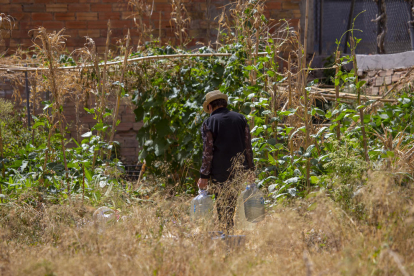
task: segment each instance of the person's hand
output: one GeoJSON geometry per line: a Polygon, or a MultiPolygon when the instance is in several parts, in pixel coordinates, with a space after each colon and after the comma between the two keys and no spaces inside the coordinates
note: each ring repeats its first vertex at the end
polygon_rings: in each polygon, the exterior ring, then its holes
{"type": "Polygon", "coordinates": [[[208,179],[204,179],[200,178],[199,179],[197,183],[197,184],[199,188],[199,189],[204,190],[207,188],[208,184],[208,179]]]}

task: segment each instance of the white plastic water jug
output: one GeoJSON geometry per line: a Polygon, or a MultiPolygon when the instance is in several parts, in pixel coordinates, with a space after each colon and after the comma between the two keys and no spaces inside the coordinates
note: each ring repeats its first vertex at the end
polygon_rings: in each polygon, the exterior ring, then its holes
{"type": "Polygon", "coordinates": [[[207,219],[211,218],[212,214],[213,206],[214,204],[212,198],[208,195],[206,190],[199,190],[199,195],[197,196],[191,201],[190,214],[191,219],[195,221],[202,219],[207,219]]]}
{"type": "Polygon", "coordinates": [[[245,217],[246,221],[255,223],[260,221],[264,219],[265,215],[264,200],[263,194],[256,186],[256,184],[249,184],[246,188],[242,193],[245,217]]]}

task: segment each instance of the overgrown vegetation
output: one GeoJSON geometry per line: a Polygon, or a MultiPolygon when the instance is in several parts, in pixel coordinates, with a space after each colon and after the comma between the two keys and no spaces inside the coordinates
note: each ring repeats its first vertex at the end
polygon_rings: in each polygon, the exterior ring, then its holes
{"type": "MultiPolygon", "coordinates": [[[[300,40],[301,35],[285,21],[274,22],[263,15],[264,3],[255,1],[227,6],[219,18],[219,33],[215,48],[210,44],[191,52],[183,48],[189,40],[185,28],[189,21],[184,3],[174,0],[172,18],[180,47],[163,46],[150,35],[151,27],[142,24],[142,17],[152,9],[145,1],[131,1],[136,26],[141,32],[138,46],[131,44],[130,33],[120,42],[117,57],[110,51],[111,25],[108,21],[107,45],[102,61],[92,38],[86,38],[85,47],[66,53],[64,32],[49,33],[43,28],[37,29],[34,48],[30,52],[18,51],[15,56],[2,59],[15,66],[27,64],[40,70],[27,72],[32,90],[31,104],[43,107],[43,113],[33,114],[34,124],[29,130],[22,111],[14,110],[11,102],[0,100],[0,198],[0,232],[3,243],[0,247],[0,272],[7,274],[106,274],[275,274],[328,274],[383,275],[413,272],[413,217],[412,206],[414,167],[414,97],[410,81],[404,86],[395,86],[387,91],[388,102],[364,96],[365,82],[358,80],[355,50],[360,41],[351,29],[350,56],[337,55],[330,62],[329,74],[337,92],[328,103],[319,92],[318,81],[307,78],[312,66],[307,59],[307,50],[300,40]],[[187,198],[195,193],[201,154],[200,125],[207,116],[202,110],[203,95],[216,88],[229,95],[229,108],[245,115],[250,123],[258,186],[266,192],[267,218],[250,233],[240,228],[235,232],[247,234],[247,245],[241,250],[231,249],[206,237],[206,230],[216,230],[213,224],[200,226],[189,222],[187,198]],[[119,123],[119,105],[122,100],[135,104],[136,120],[145,122],[137,137],[142,148],[139,158],[148,168],[144,180],[133,183],[122,180],[123,171],[114,139],[115,128],[119,123]],[[66,139],[64,104],[68,100],[74,101],[76,111],[85,109],[96,121],[91,129],[81,129],[76,118],[77,138],[66,139]],[[125,215],[124,219],[100,229],[91,216],[94,206],[107,205],[125,215]],[[51,91],[51,99],[42,101],[38,91],[51,91]],[[283,51],[288,57],[287,71],[280,62],[283,51]],[[342,70],[346,63],[353,63],[352,71],[342,70]],[[346,89],[346,97],[338,94],[346,89]]],[[[17,71],[7,75],[17,86],[22,84],[22,75],[17,71]]]]}

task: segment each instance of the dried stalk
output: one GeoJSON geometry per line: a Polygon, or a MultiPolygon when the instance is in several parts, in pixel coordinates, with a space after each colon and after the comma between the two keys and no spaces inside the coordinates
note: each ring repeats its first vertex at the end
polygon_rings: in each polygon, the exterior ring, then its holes
{"type": "Polygon", "coordinates": [[[66,154],[66,150],[64,142],[64,136],[63,117],[61,112],[62,106],[61,99],[58,86],[57,87],[56,64],[55,55],[62,51],[64,44],[65,37],[62,34],[64,29],[60,30],[57,34],[56,32],[48,34],[43,26],[37,29],[38,33],[35,39],[40,39],[42,43],[42,46],[37,45],[43,54],[46,58],[48,62],[48,66],[50,77],[50,85],[53,96],[55,100],[55,111],[57,115],[61,137],[62,152],[64,164],[67,183],[67,187],[68,197],[70,201],[70,190],[69,173],[67,163],[66,154]]]}
{"type": "MultiPolygon", "coordinates": [[[[336,104],[335,108],[338,109],[339,103],[339,83],[337,84],[338,80],[339,82],[338,77],[337,77],[340,70],[340,53],[338,50],[336,53],[336,62],[337,68],[336,66],[335,83],[335,93],[336,91],[335,98],[336,104]]],[[[337,139],[340,140],[340,135],[341,137],[340,130],[340,121],[336,121],[338,125],[336,129],[337,139]]]]}
{"type": "MultiPolygon", "coordinates": [[[[359,111],[360,114],[361,130],[363,138],[364,156],[366,162],[369,162],[369,158],[367,145],[367,141],[365,125],[364,120],[364,112],[363,108],[360,108],[359,111]]],[[[350,37],[351,42],[353,61],[353,63],[355,75],[355,80],[357,84],[358,82],[358,78],[357,71],[358,71],[356,55],[355,50],[355,43],[353,35],[353,31],[352,34],[351,39],[350,37]]],[[[361,98],[360,100],[361,88],[357,86],[357,93],[358,97],[357,102],[358,106],[361,105],[361,98]]]]}
{"type": "Polygon", "coordinates": [[[162,20],[162,14],[160,10],[159,15],[159,46],[160,48],[162,44],[161,41],[162,38],[161,37],[162,32],[161,32],[162,30],[161,25],[162,27],[161,21],[162,23],[161,18],[162,20]]]}
{"type": "Polygon", "coordinates": [[[288,63],[288,90],[289,104],[289,108],[292,108],[293,103],[292,96],[292,81],[291,64],[291,55],[289,52],[288,63]]]}
{"type": "MultiPolygon", "coordinates": [[[[118,90],[116,104],[114,113],[113,117],[113,121],[110,138],[109,143],[110,144],[112,144],[115,132],[118,117],[120,102],[122,90],[122,86],[120,85],[118,90]]],[[[130,36],[130,32],[128,28],[128,32],[126,40],[126,44],[124,60],[123,68],[122,69],[120,79],[120,84],[122,84],[124,80],[124,76],[127,65],[127,61],[129,54],[129,46],[131,37],[130,36]]],[[[109,150],[108,155],[108,159],[110,158],[110,154],[111,150],[109,150]]]]}

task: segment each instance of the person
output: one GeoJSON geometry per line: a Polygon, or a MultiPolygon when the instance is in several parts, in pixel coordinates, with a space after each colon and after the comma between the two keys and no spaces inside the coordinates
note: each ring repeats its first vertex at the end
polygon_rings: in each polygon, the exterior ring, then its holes
{"type": "Polygon", "coordinates": [[[232,229],[234,224],[233,220],[237,199],[237,192],[231,186],[231,181],[234,177],[232,165],[233,160],[241,155],[244,155],[243,168],[251,171],[250,177],[253,177],[254,167],[250,130],[248,123],[244,115],[228,110],[227,107],[228,96],[216,90],[206,94],[206,99],[203,105],[203,110],[211,115],[202,124],[201,131],[203,142],[203,148],[202,165],[200,171],[200,177],[197,184],[200,189],[207,189],[209,180],[211,180],[216,201],[219,221],[220,225],[228,232],[232,229]]]}

